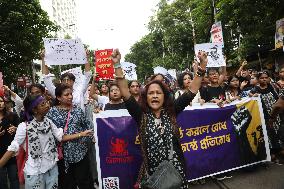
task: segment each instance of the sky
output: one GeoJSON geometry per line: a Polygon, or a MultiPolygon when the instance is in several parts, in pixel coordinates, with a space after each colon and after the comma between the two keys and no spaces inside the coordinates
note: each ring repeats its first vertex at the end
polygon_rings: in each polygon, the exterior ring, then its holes
{"type": "Polygon", "coordinates": [[[91,49],[119,48],[122,55],[122,60],[126,54],[129,53],[131,46],[141,39],[144,35],[148,34],[147,25],[150,20],[150,16],[154,15],[154,11],[158,8],[156,6],[159,0],[81,0],[77,2],[78,26],[78,36],[85,44],[89,45],[91,49]]]}

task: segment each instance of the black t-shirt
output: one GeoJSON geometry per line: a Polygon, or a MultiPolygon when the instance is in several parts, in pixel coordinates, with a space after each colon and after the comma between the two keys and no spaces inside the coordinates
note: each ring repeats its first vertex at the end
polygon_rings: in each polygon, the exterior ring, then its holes
{"type": "Polygon", "coordinates": [[[117,104],[113,104],[107,103],[105,106],[104,110],[113,110],[126,109],[125,103],[124,102],[117,104]]]}
{"type": "MultiPolygon", "coordinates": [[[[0,126],[2,127],[1,131],[5,130],[5,134],[2,136],[0,136],[0,158],[4,155],[7,150],[8,146],[10,145],[13,140],[15,136],[15,132],[13,135],[10,135],[8,132],[8,128],[12,125],[17,127],[19,123],[19,119],[16,113],[9,113],[1,120],[0,121],[0,126]]],[[[15,158],[12,158],[8,163],[14,162],[15,164],[15,158]]]]}
{"type": "Polygon", "coordinates": [[[220,99],[225,100],[225,88],[221,86],[215,87],[209,86],[205,86],[207,87],[202,87],[200,91],[201,98],[205,100],[205,102],[209,102],[214,99],[220,99]]]}

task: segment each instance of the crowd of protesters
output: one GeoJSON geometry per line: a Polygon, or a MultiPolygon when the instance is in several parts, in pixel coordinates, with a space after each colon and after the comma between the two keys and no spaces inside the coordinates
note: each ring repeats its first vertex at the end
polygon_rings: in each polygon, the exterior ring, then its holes
{"type": "Polygon", "coordinates": [[[42,55],[42,69],[44,84],[32,84],[29,88],[27,96],[23,99],[8,87],[4,86],[5,95],[0,97],[0,189],[19,189],[19,180],[18,176],[20,171],[24,172],[25,184],[26,189],[34,188],[51,189],[57,188],[64,189],[89,189],[94,188],[94,183],[98,185],[95,156],[93,133],[93,113],[109,110],[127,109],[137,123],[139,133],[142,143],[142,149],[143,161],[138,180],[138,185],[145,174],[153,174],[161,162],[168,158],[168,151],[173,150],[173,164],[183,178],[181,188],[189,188],[186,177],[185,163],[179,140],[179,135],[176,117],[187,106],[191,106],[196,103],[215,103],[221,108],[229,103],[246,98],[259,96],[262,102],[264,116],[268,135],[272,161],[278,162],[279,156],[284,156],[284,119],[283,113],[284,65],[279,71],[279,81],[274,81],[268,71],[247,70],[245,60],[236,73],[228,76],[225,66],[218,68],[206,68],[207,62],[207,54],[201,51],[198,56],[200,62],[194,62],[192,72],[186,71],[179,74],[176,80],[169,80],[164,74],[156,74],[152,75],[142,82],[126,80],[120,64],[121,55],[116,48],[112,55],[115,72],[115,79],[111,81],[97,82],[99,75],[95,73],[92,80],[89,63],[85,63],[84,82],[77,85],[75,76],[71,73],[61,74],[61,84],[54,85],[47,66],[44,61],[44,51],[42,55]],[[23,170],[17,164],[17,152],[23,147],[27,155],[23,170]],[[14,107],[7,106],[9,97],[14,103],[14,107]]]}

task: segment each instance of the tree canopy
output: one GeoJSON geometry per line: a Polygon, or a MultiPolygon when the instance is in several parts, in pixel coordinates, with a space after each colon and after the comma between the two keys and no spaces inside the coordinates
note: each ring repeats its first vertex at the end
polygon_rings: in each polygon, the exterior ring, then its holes
{"type": "Polygon", "coordinates": [[[23,74],[27,75],[27,74],[31,75],[32,71],[32,60],[38,58],[40,51],[43,47],[43,43],[42,38],[51,36],[52,32],[55,33],[58,28],[54,23],[50,21],[46,12],[42,10],[38,0],[18,0],[14,1],[6,0],[1,0],[0,5],[0,71],[2,71],[4,76],[4,82],[7,83],[16,82],[17,77],[23,74]]]}
{"type": "Polygon", "coordinates": [[[210,42],[210,33],[211,27],[215,20],[222,22],[224,41],[224,51],[227,58],[233,66],[237,66],[240,60],[259,50],[258,48],[267,49],[274,49],[275,21],[284,17],[284,2],[280,0],[193,0],[176,0],[170,3],[166,0],[160,0],[157,6],[157,10],[152,17],[148,25],[149,33],[131,47],[130,53],[125,56],[126,61],[135,63],[137,66],[138,77],[143,77],[152,73],[153,67],[159,65],[168,69],[171,68],[182,70],[190,66],[194,56],[194,42],[199,43],[206,43],[210,42]],[[214,15],[213,1],[215,5],[216,15],[214,15]],[[195,38],[193,36],[194,32],[195,38]]]}

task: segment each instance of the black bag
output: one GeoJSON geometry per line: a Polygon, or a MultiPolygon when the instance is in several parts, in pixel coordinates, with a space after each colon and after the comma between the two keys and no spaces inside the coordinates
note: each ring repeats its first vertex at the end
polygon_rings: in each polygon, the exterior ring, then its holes
{"type": "Polygon", "coordinates": [[[182,184],[182,178],[180,174],[173,165],[171,161],[171,160],[173,156],[173,144],[171,144],[171,151],[169,155],[169,160],[165,160],[161,163],[159,165],[154,173],[145,180],[141,182],[141,188],[144,189],[177,189],[181,188],[182,184]]]}

